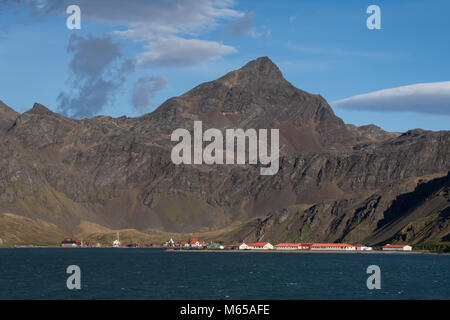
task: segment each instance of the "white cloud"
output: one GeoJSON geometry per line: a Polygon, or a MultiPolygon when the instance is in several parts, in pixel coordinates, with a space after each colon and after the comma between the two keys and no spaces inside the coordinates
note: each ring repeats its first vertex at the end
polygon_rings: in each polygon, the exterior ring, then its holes
{"type": "Polygon", "coordinates": [[[217,42],[194,39],[186,39],[174,36],[166,38],[163,37],[150,43],[148,51],[140,54],[137,61],[138,65],[151,66],[155,65],[162,66],[180,66],[194,64],[199,61],[205,61],[219,58],[220,56],[236,52],[237,50],[233,47],[224,45],[217,42]]]}
{"type": "Polygon", "coordinates": [[[233,47],[224,45],[219,42],[200,40],[200,34],[210,31],[225,21],[237,19],[245,16],[243,12],[233,9],[234,0],[168,0],[162,1],[140,0],[43,0],[39,8],[35,8],[36,12],[43,12],[57,14],[64,13],[68,4],[76,4],[80,6],[82,13],[82,18],[111,24],[124,26],[126,30],[117,30],[115,34],[135,41],[144,42],[147,50],[138,56],[140,65],[155,65],[160,63],[166,66],[174,65],[178,66],[198,63],[207,60],[216,59],[224,55],[236,52],[233,47]]]}
{"type": "Polygon", "coordinates": [[[332,104],[339,108],[353,110],[359,110],[379,112],[415,112],[429,114],[433,114],[450,115],[450,81],[444,82],[422,83],[376,91],[370,93],[359,95],[336,101],[332,104]]]}

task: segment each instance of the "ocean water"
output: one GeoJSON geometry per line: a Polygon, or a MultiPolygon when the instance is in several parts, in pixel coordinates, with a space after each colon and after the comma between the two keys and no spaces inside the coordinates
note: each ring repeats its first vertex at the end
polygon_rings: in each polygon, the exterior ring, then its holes
{"type": "Polygon", "coordinates": [[[34,249],[0,249],[0,299],[284,299],[450,299],[450,255],[403,253],[352,253],[224,252],[170,252],[159,249],[34,249]],[[70,265],[78,265],[81,269],[81,290],[68,290],[66,286],[67,275],[66,268],[70,265]],[[369,265],[378,265],[381,270],[381,289],[369,290],[365,284],[370,275],[365,272],[369,265]]]}

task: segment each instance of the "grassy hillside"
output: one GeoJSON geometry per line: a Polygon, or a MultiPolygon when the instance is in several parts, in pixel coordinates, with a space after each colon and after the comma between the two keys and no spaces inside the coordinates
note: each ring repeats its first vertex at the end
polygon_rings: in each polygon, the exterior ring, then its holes
{"type": "Polygon", "coordinates": [[[27,245],[31,244],[36,245],[54,245],[59,243],[63,238],[71,235],[65,231],[59,228],[55,225],[41,220],[35,220],[21,216],[5,213],[0,215],[0,247],[10,247],[16,245],[27,245]]]}
{"type": "Polygon", "coordinates": [[[197,237],[206,241],[214,241],[224,243],[230,243],[234,241],[241,240],[253,231],[254,225],[250,222],[237,222],[225,228],[216,230],[202,230],[192,233],[175,233],[167,232],[157,229],[148,229],[143,232],[135,229],[125,229],[113,230],[91,222],[86,221],[82,221],[77,228],[77,232],[73,233],[60,229],[54,224],[21,216],[8,213],[0,214],[0,247],[11,247],[15,245],[27,245],[58,246],[63,239],[67,237],[82,240],[88,240],[94,243],[99,243],[104,246],[109,246],[117,237],[117,233],[120,232],[120,240],[124,243],[159,244],[163,243],[172,238],[176,241],[187,240],[191,237],[197,237]]]}

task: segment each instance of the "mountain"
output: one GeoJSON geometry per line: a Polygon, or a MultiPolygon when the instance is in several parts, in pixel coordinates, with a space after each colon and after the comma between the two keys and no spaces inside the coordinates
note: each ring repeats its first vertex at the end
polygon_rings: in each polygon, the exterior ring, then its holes
{"type": "Polygon", "coordinates": [[[80,223],[87,222],[111,229],[158,230],[175,233],[183,233],[204,230],[221,230],[237,223],[239,227],[233,235],[239,238],[329,241],[364,241],[379,243],[392,239],[424,242],[431,239],[448,237],[448,197],[441,195],[450,166],[450,131],[433,132],[417,129],[402,133],[387,132],[373,125],[359,127],[346,124],[335,114],[324,98],[298,89],[284,79],[278,67],[267,57],[262,57],[214,81],[204,83],[180,96],[169,99],[153,112],[136,118],[99,116],[80,120],[71,119],[55,113],[37,103],[29,111],[19,114],[0,102],[0,211],[48,222],[72,234],[81,233],[80,223]],[[204,131],[208,128],[280,129],[280,169],[275,176],[260,176],[259,165],[174,165],[171,161],[171,134],[177,127],[192,130],[194,120],[202,120],[204,131]],[[287,232],[281,221],[291,221],[287,232]],[[415,200],[404,206],[397,201],[415,200]],[[421,186],[431,182],[430,187],[421,186]]]}
{"type": "Polygon", "coordinates": [[[275,211],[266,217],[257,219],[256,223],[252,221],[253,227],[250,233],[245,234],[243,241],[262,241],[268,239],[274,241],[283,242],[295,240],[307,242],[316,242],[320,241],[335,242],[365,243],[371,245],[391,243],[409,243],[414,244],[430,241],[448,241],[450,222],[450,200],[449,193],[450,173],[445,176],[434,175],[417,178],[406,179],[402,181],[392,183],[388,188],[378,190],[366,197],[361,197],[332,201],[328,201],[308,206],[295,205],[275,211]]]}
{"type": "Polygon", "coordinates": [[[12,109],[10,108],[0,100],[0,132],[5,133],[13,124],[18,115],[18,113],[12,109]]]}
{"type": "MultiPolygon", "coordinates": [[[[345,125],[343,121],[335,115],[325,99],[318,95],[313,95],[298,89],[284,79],[278,67],[267,57],[262,57],[249,63],[240,69],[229,73],[214,81],[202,84],[193,89],[182,96],[170,99],[164,103],[153,113],[147,116],[155,126],[166,129],[164,133],[168,134],[176,128],[192,127],[192,120],[201,120],[206,128],[211,127],[220,129],[229,128],[280,128],[280,142],[283,154],[295,154],[301,152],[324,152],[332,150],[347,150],[352,148],[355,144],[380,140],[380,136],[372,133],[377,126],[370,126],[372,130],[345,125]]],[[[396,134],[384,133],[392,138],[396,134]]]]}

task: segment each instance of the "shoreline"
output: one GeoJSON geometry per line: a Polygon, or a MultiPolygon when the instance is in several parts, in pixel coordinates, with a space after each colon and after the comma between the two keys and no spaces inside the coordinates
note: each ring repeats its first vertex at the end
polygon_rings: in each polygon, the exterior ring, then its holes
{"type": "Polygon", "coordinates": [[[441,254],[446,255],[450,254],[450,253],[446,253],[418,251],[384,251],[380,250],[370,251],[357,251],[359,252],[351,251],[340,251],[324,250],[318,251],[312,250],[314,251],[308,250],[183,250],[177,249],[169,252],[202,252],[225,253],[230,253],[239,252],[246,253],[244,252],[251,253],[290,253],[303,254],[303,253],[307,254],[309,253],[313,254],[320,253],[328,253],[351,254],[441,254]]]}
{"type": "Polygon", "coordinates": [[[123,247],[119,248],[109,247],[85,247],[81,248],[77,247],[72,248],[68,247],[52,246],[21,246],[19,247],[0,247],[0,250],[5,249],[76,249],[115,249],[113,250],[122,249],[145,249],[156,250],[154,249],[163,250],[171,253],[178,252],[193,252],[202,253],[200,252],[209,253],[291,253],[298,254],[309,253],[313,254],[328,253],[351,254],[430,254],[449,255],[450,253],[443,252],[421,251],[384,251],[380,250],[364,251],[344,251],[322,250],[318,251],[314,250],[254,250],[250,249],[242,250],[237,250],[203,249],[182,249],[166,250],[169,248],[163,247],[146,247],[142,248],[136,247],[123,247]]]}

